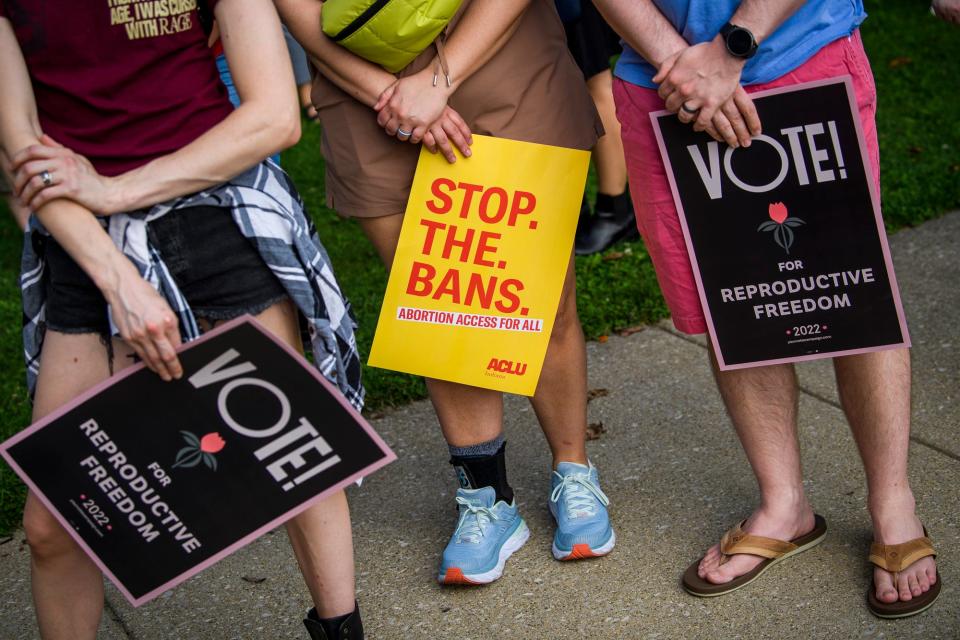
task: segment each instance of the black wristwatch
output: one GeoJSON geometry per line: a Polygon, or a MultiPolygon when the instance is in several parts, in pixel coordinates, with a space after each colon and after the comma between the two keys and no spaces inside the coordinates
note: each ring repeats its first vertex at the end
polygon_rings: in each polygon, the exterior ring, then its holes
{"type": "Polygon", "coordinates": [[[727,50],[732,56],[744,59],[748,59],[752,57],[756,54],[758,47],[756,40],[751,31],[743,27],[732,24],[728,22],[721,28],[719,33],[724,40],[727,50]]]}

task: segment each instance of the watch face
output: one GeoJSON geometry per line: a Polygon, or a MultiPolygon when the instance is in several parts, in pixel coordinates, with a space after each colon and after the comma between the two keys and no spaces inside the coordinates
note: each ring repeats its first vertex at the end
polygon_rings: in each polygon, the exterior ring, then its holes
{"type": "Polygon", "coordinates": [[[733,55],[741,56],[745,56],[750,53],[754,45],[753,37],[747,29],[735,28],[728,33],[726,40],[728,48],[733,55]]]}

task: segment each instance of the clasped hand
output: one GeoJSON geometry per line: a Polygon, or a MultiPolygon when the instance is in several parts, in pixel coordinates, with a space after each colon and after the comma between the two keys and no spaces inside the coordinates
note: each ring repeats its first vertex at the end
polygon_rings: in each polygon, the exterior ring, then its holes
{"type": "MultiPolygon", "coordinates": [[[[55,199],[69,199],[100,216],[118,213],[119,199],[113,180],[99,174],[87,158],[61,145],[45,134],[38,143],[21,150],[11,158],[10,167],[14,177],[14,191],[23,204],[35,212],[55,199]]],[[[127,262],[121,267],[109,285],[100,288],[109,303],[112,317],[121,337],[129,344],[148,367],[167,381],[181,377],[183,370],[176,353],[180,340],[177,319],[166,301],[127,262]]]]}
{"type": "Polygon", "coordinates": [[[761,124],[752,100],[739,83],[743,62],[728,54],[722,41],[718,38],[711,41],[691,46],[677,52],[663,61],[653,81],[659,84],[658,92],[669,111],[676,113],[683,123],[692,123],[695,131],[705,131],[719,142],[725,142],[732,147],[749,146],[752,137],[761,134],[761,124]]]}
{"type": "Polygon", "coordinates": [[[455,146],[466,158],[471,155],[472,136],[468,126],[460,115],[447,104],[449,93],[445,86],[434,86],[432,73],[429,68],[412,75],[401,78],[385,89],[374,106],[378,123],[388,135],[397,137],[401,141],[416,144],[422,143],[432,153],[440,152],[450,164],[456,162],[455,146]]]}
{"type": "Polygon", "coordinates": [[[14,191],[22,203],[32,211],[36,211],[52,200],[63,198],[74,201],[98,215],[107,215],[119,212],[117,196],[111,178],[100,175],[87,158],[58,143],[45,133],[40,139],[40,143],[29,146],[16,153],[11,159],[12,170],[14,177],[14,191]]]}

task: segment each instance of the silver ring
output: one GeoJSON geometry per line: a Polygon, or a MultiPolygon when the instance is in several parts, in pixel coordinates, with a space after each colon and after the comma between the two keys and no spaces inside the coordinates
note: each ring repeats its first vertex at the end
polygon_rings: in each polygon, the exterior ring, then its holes
{"type": "Polygon", "coordinates": [[[699,113],[700,109],[691,109],[687,107],[685,103],[681,103],[681,109],[686,113],[692,115],[699,113]]]}
{"type": "Polygon", "coordinates": [[[410,132],[405,131],[401,128],[397,128],[397,136],[404,137],[409,137],[412,135],[412,131],[410,132]]]}
{"type": "Polygon", "coordinates": [[[40,177],[44,187],[50,187],[53,183],[53,179],[51,174],[49,170],[45,170],[41,172],[40,177]]]}

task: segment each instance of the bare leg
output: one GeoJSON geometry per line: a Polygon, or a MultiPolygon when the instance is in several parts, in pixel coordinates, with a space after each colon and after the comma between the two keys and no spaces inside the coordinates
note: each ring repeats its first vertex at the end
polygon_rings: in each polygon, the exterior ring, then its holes
{"type": "MultiPolygon", "coordinates": [[[[502,394],[496,391],[439,380],[427,379],[427,387],[445,438],[452,446],[467,446],[492,440],[502,433],[502,394]]],[[[375,247],[384,263],[389,267],[392,263],[403,220],[402,213],[388,216],[359,219],[362,228],[375,247]]]]}
{"type": "Polygon", "coordinates": [[[287,523],[286,529],[306,583],[320,619],[350,614],[355,606],[354,560],[349,509],[345,492],[339,491],[320,502],[287,523]]]}
{"type": "MultiPolygon", "coordinates": [[[[761,506],[747,519],[744,529],[753,534],[783,540],[790,540],[811,530],[814,526],[814,515],[803,490],[799,443],[797,436],[797,383],[793,365],[779,365],[720,372],[712,350],[710,358],[716,380],[727,409],[758,482],[761,496],[761,506]]],[[[700,577],[715,583],[725,583],[753,569],[762,561],[761,557],[742,554],[733,556],[723,565],[718,544],[707,551],[698,571],[700,577]]]]}
{"type": "MultiPolygon", "coordinates": [[[[24,510],[24,526],[31,553],[32,592],[41,636],[47,640],[83,640],[95,638],[103,607],[103,582],[101,572],[36,497],[30,492],[24,510]]],[[[33,415],[34,420],[40,419],[111,375],[106,348],[97,334],[70,334],[48,331],[44,342],[33,415]]],[[[114,370],[119,370],[132,364],[131,351],[118,339],[113,344],[115,357],[114,370]]]]}
{"type": "MultiPolygon", "coordinates": [[[[910,421],[910,386],[911,380],[909,350],[901,349],[836,358],[834,363],[840,397],[863,461],[868,483],[868,505],[873,522],[875,539],[886,544],[899,544],[923,535],[923,528],[915,514],[915,504],[907,474],[910,421]]],[[[907,601],[927,591],[936,580],[936,566],[933,558],[927,556],[899,573],[896,585],[891,574],[879,568],[874,569],[877,598],[883,602],[907,601]]]]}
{"type": "Polygon", "coordinates": [[[577,313],[574,264],[572,256],[567,271],[558,311],[535,396],[531,401],[553,455],[554,467],[560,462],[588,463],[585,445],[586,423],[587,364],[583,333],[577,313]]]}
{"type": "MultiPolygon", "coordinates": [[[[345,492],[340,490],[289,521],[286,528],[304,578],[319,616],[325,618],[349,614],[354,610],[355,601],[354,562],[350,516],[345,492]]],[[[272,333],[294,348],[302,351],[296,309],[289,300],[270,307],[257,316],[258,320],[272,333]]]]}
{"type": "Polygon", "coordinates": [[[608,70],[593,76],[587,80],[587,88],[595,103],[605,130],[605,135],[599,139],[593,150],[593,157],[597,170],[599,192],[614,196],[625,192],[627,181],[627,173],[619,121],[617,120],[612,90],[612,73],[608,70]]]}

